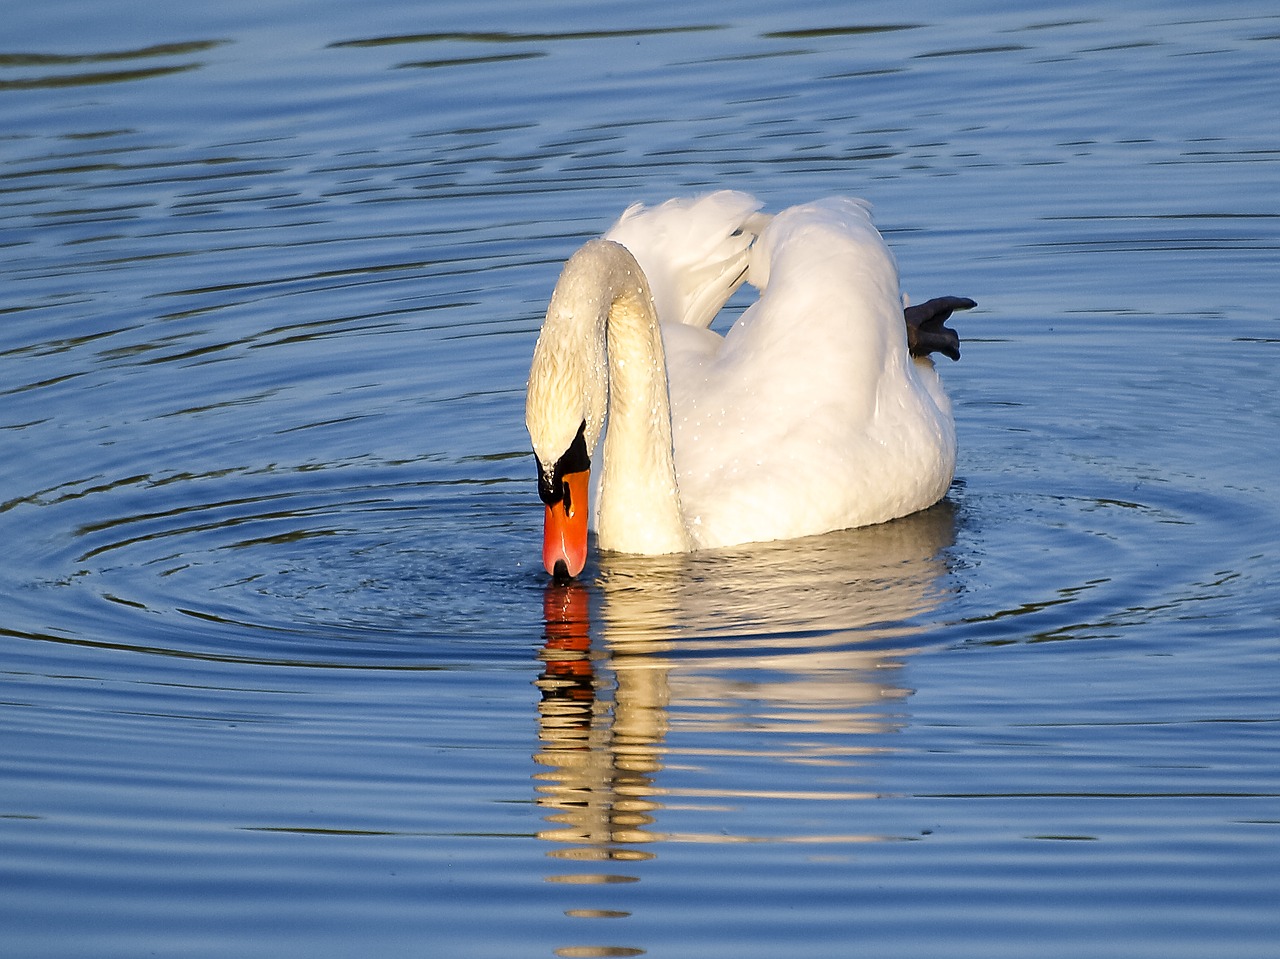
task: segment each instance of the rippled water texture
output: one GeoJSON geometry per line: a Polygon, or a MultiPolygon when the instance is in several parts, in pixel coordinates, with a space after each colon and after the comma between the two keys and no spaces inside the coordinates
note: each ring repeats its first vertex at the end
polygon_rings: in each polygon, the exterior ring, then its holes
{"type": "Polygon", "coordinates": [[[71,3],[7,10],[0,49],[0,946],[4,956],[904,956],[1274,956],[1280,946],[1277,668],[1280,126],[1275,107],[1280,18],[1267,4],[701,4],[654,8],[575,3],[71,3]],[[756,191],[773,208],[835,192],[871,199],[911,296],[972,295],[981,307],[961,320],[964,360],[943,368],[962,449],[955,487],[935,509],[882,527],[672,559],[593,559],[580,586],[550,587],[538,563],[540,516],[521,404],[529,355],[560,261],[628,204],[722,186],[756,191]]]}

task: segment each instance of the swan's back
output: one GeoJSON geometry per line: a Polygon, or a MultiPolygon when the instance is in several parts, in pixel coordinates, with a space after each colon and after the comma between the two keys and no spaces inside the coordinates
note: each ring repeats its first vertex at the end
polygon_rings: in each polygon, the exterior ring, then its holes
{"type": "Polygon", "coordinates": [[[913,361],[908,351],[895,261],[861,201],[833,199],[788,209],[771,220],[751,250],[749,280],[762,294],[726,335],[717,353],[689,361],[674,350],[668,358],[677,472],[686,524],[701,547],[786,538],[885,521],[929,506],[945,493],[954,470],[955,442],[950,410],[930,361],[913,361]]]}
{"type": "Polygon", "coordinates": [[[753,240],[769,218],[756,214],[762,204],[750,195],[735,191],[719,191],[701,197],[672,199],[652,208],[637,203],[628,208],[603,238],[622,244],[635,258],[647,277],[659,319],[663,324],[678,323],[705,330],[732,293],[742,283],[747,269],[753,240]]]}

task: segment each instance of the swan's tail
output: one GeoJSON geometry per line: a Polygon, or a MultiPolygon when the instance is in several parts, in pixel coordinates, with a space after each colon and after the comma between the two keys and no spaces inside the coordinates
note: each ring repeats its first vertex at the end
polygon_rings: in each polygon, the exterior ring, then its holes
{"type": "Polygon", "coordinates": [[[758,212],[762,204],[750,195],[735,191],[720,191],[696,198],[673,199],[651,208],[638,203],[628,208],[604,237],[624,245],[638,261],[648,280],[661,323],[677,322],[706,329],[745,277],[752,243],[771,218],[758,212]]]}

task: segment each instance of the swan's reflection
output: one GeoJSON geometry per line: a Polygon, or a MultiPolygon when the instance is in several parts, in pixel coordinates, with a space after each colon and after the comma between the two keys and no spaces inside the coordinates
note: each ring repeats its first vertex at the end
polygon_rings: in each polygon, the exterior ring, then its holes
{"type": "MultiPolygon", "coordinates": [[[[868,841],[863,835],[769,836],[736,834],[715,811],[727,801],[864,798],[875,794],[849,787],[850,775],[829,778],[786,774],[795,765],[848,767],[885,748],[858,742],[860,734],[891,732],[905,723],[903,702],[909,694],[895,679],[905,658],[920,644],[923,614],[936,607],[946,586],[945,551],[955,538],[951,507],[946,504],[893,523],[802,540],[675,557],[605,557],[595,587],[548,586],[545,596],[546,640],[542,653],[538,803],[549,810],[541,838],[558,844],[549,854],[560,859],[618,861],[653,858],[656,841],[868,841]],[[660,832],[656,816],[675,803],[715,816],[714,828],[695,832],[660,832]],[[778,774],[765,782],[755,778],[763,764],[778,774]],[[743,755],[757,761],[737,770],[743,755]]],[[[603,874],[551,877],[552,881],[617,882],[635,877],[603,874]]]]}
{"type": "Polygon", "coordinates": [[[659,757],[665,720],[665,669],[619,674],[611,696],[596,668],[602,654],[592,650],[588,589],[575,584],[548,587],[544,597],[547,639],[541,654],[545,665],[538,684],[542,691],[539,730],[543,749],[534,758],[551,771],[539,773],[539,803],[554,810],[545,818],[552,827],[539,833],[540,838],[570,845],[552,855],[577,859],[639,859],[649,855],[630,847],[654,838],[647,830],[657,803],[649,797],[655,792],[651,775],[661,768],[659,757]]]}

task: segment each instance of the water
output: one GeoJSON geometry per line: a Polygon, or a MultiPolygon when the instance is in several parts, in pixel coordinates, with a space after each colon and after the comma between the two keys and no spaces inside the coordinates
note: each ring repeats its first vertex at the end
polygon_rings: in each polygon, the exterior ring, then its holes
{"type": "Polygon", "coordinates": [[[669,10],[576,4],[273,3],[65,5],[8,10],[0,54],[0,612],[0,952],[16,956],[1095,956],[1272,956],[1280,946],[1277,714],[1276,257],[1280,247],[1280,128],[1273,106],[1280,19],[1266,4],[1065,5],[1026,12],[1006,4],[684,5],[669,10]],[[834,192],[869,197],[913,295],[971,294],[982,308],[961,320],[965,358],[944,368],[962,442],[956,485],[938,508],[885,527],[675,559],[593,561],[580,588],[549,588],[537,557],[540,518],[521,410],[529,354],[559,262],[628,204],[728,185],[756,192],[775,207],[834,192]]]}

